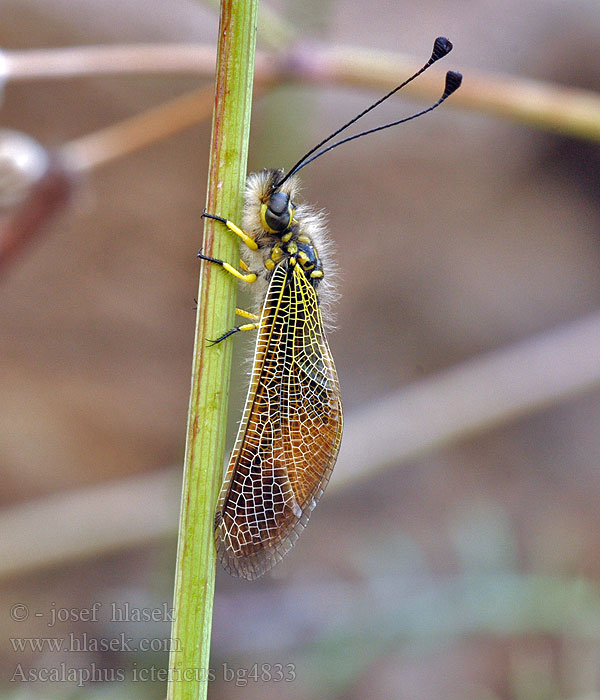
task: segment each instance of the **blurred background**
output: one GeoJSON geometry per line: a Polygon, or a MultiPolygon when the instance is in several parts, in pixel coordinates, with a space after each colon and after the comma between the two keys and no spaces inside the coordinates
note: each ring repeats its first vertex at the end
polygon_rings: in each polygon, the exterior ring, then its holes
{"type": "MultiPolygon", "coordinates": [[[[378,427],[396,458],[349,466],[352,454],[342,453],[327,492],[294,550],[269,574],[252,584],[217,573],[210,698],[401,698],[405,700],[600,699],[600,394],[592,382],[532,410],[518,405],[484,428],[455,430],[457,437],[402,455],[403,415],[426,426],[446,395],[435,378],[496,351],[525,347],[539,336],[560,343],[560,328],[591,316],[600,305],[600,209],[597,144],[561,136],[452,104],[453,98],[434,114],[338,149],[303,171],[303,199],[326,211],[340,266],[336,330],[329,338],[339,373],[348,424],[346,438],[377,456],[380,444],[369,444],[368,417],[380,407],[378,427]],[[396,412],[387,407],[429,381],[431,402],[396,412]]],[[[4,698],[163,698],[175,558],[178,504],[192,357],[194,313],[210,133],[210,120],[80,177],[69,202],[0,273],[0,517],[1,673],[4,698]],[[138,620],[125,606],[158,610],[153,620],[138,620]],[[80,646],[25,641],[72,637],[80,646]],[[130,639],[131,649],[101,640],[130,639]]],[[[438,34],[449,36],[456,47],[442,67],[468,73],[500,73],[597,91],[600,83],[600,4],[591,0],[514,2],[282,2],[269,5],[294,29],[295,40],[408,53],[424,63],[438,34]]],[[[216,46],[217,10],[190,0],[13,0],[1,0],[0,44],[8,50],[104,44],[196,42],[216,46]]],[[[0,114],[0,126],[26,132],[50,150],[200,86],[197,76],[167,74],[8,81],[0,114]]],[[[258,97],[254,107],[249,168],[289,167],[311,146],[384,93],[379,89],[287,84],[258,97]]],[[[253,340],[234,337],[237,365],[230,405],[231,444],[246,391],[245,358],[253,340]]],[[[407,96],[390,101],[364,120],[366,129],[427,106],[407,96]]],[[[542,354],[540,373],[548,378],[579,366],[576,354],[555,366],[542,354]]],[[[591,332],[587,356],[600,364],[600,334],[591,332]]],[[[509,384],[528,386],[531,377],[514,374],[509,384]]],[[[460,389],[447,413],[462,412],[460,389]]]]}

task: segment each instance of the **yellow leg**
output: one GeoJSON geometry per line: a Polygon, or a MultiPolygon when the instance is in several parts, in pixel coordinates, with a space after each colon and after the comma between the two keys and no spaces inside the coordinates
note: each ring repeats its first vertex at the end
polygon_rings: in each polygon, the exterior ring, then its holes
{"type": "Polygon", "coordinates": [[[236,235],[240,237],[243,242],[252,250],[257,250],[258,246],[256,242],[234,223],[222,217],[208,214],[205,210],[202,215],[205,218],[209,218],[221,222],[231,231],[236,235]]]}
{"type": "Polygon", "coordinates": [[[237,278],[248,283],[252,283],[256,281],[257,277],[256,273],[250,273],[244,274],[240,272],[228,263],[222,261],[222,267],[228,272],[237,278]]]}
{"type": "Polygon", "coordinates": [[[203,255],[200,250],[197,255],[201,259],[221,265],[226,271],[235,277],[245,282],[252,283],[256,281],[257,277],[255,273],[248,272],[247,274],[240,272],[228,263],[218,259],[203,255]]]}
{"type": "Polygon", "coordinates": [[[208,341],[209,345],[213,346],[221,342],[232,335],[238,332],[242,332],[255,330],[259,327],[260,323],[258,322],[246,324],[233,328],[222,335],[218,339],[208,341]]]}
{"type": "Polygon", "coordinates": [[[259,321],[260,317],[250,312],[237,308],[236,309],[236,314],[242,317],[254,320],[255,321],[259,321]]]}

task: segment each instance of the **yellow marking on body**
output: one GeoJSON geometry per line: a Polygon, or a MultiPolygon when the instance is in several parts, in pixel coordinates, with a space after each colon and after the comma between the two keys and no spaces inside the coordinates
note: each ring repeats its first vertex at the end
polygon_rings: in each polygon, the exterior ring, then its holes
{"type": "Polygon", "coordinates": [[[283,255],[283,251],[280,247],[276,245],[273,249],[271,253],[271,259],[275,262],[279,261],[283,255]]]}
{"type": "Polygon", "coordinates": [[[303,251],[299,251],[298,253],[298,257],[302,263],[304,263],[308,261],[309,259],[307,254],[303,251]]]}
{"type": "Polygon", "coordinates": [[[289,261],[291,266],[294,267],[296,265],[297,261],[295,257],[291,257],[289,261]]]}
{"type": "Polygon", "coordinates": [[[271,259],[266,259],[264,262],[264,266],[269,270],[273,270],[275,267],[275,262],[271,259]]]}
{"type": "Polygon", "coordinates": [[[311,244],[312,241],[311,240],[308,236],[304,235],[299,235],[297,238],[298,242],[299,242],[307,244],[311,244]]]}
{"type": "Polygon", "coordinates": [[[244,310],[239,308],[236,308],[235,314],[245,318],[251,319],[258,322],[260,317],[253,313],[244,310]]]}
{"type": "Polygon", "coordinates": [[[292,238],[293,232],[291,231],[287,232],[289,233],[284,234],[281,238],[282,242],[286,243],[292,238]]]}
{"type": "Polygon", "coordinates": [[[267,224],[265,216],[268,206],[266,203],[262,203],[264,204],[261,204],[260,215],[261,223],[264,229],[270,233],[274,233],[274,232],[268,224],[267,224]]]}
{"type": "Polygon", "coordinates": [[[292,242],[287,246],[286,250],[289,254],[293,254],[297,253],[298,249],[296,243],[292,242]]]}
{"type": "Polygon", "coordinates": [[[311,273],[311,278],[319,278],[323,277],[323,271],[321,270],[316,270],[311,273]]]}
{"type": "Polygon", "coordinates": [[[257,275],[253,273],[244,274],[240,272],[227,262],[222,263],[223,270],[224,269],[235,277],[245,282],[252,283],[256,281],[257,275]]]}

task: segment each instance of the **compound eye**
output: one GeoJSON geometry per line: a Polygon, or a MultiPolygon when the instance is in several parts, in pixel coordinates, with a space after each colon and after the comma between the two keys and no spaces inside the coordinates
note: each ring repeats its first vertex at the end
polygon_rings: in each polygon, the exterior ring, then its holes
{"type": "Polygon", "coordinates": [[[264,221],[270,230],[274,232],[283,232],[289,227],[293,213],[290,207],[290,198],[288,194],[281,192],[276,192],[271,196],[267,205],[263,205],[263,211],[264,221]]]}
{"type": "Polygon", "coordinates": [[[270,198],[268,204],[268,208],[271,212],[277,216],[279,216],[286,212],[289,206],[290,199],[289,194],[282,192],[275,192],[270,198]]]}

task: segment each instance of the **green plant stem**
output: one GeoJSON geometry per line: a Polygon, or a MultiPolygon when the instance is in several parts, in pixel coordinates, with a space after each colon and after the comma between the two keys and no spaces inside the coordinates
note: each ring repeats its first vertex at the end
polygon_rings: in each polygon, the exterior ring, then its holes
{"type": "MultiPolygon", "coordinates": [[[[210,348],[205,339],[216,337],[234,324],[236,280],[215,264],[203,263],[200,276],[197,319],[180,522],[174,597],[175,619],[172,630],[173,647],[169,662],[170,679],[167,696],[169,700],[194,700],[206,697],[215,577],[215,554],[213,524],[216,500],[223,473],[227,408],[231,362],[231,343],[222,343],[210,348]]],[[[215,100],[206,210],[238,221],[241,208],[241,194],[245,179],[253,81],[257,7],[258,0],[223,0],[221,6],[215,100]]],[[[239,242],[221,225],[205,219],[203,249],[206,255],[231,261],[239,258],[239,242]]]]}

